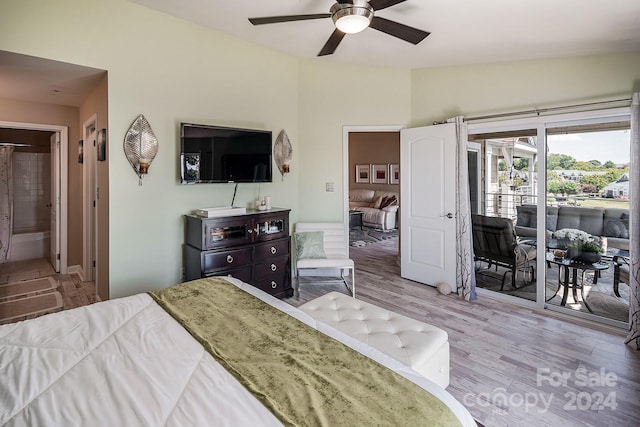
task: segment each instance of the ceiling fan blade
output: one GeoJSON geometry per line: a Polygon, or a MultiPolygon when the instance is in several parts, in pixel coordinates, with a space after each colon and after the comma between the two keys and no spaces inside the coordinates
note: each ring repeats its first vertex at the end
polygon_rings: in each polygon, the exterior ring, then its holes
{"type": "Polygon", "coordinates": [[[326,18],[332,17],[330,13],[324,13],[322,14],[293,15],[287,16],[261,17],[259,18],[249,18],[249,21],[254,25],[258,25],[278,23],[296,21],[308,20],[326,18]]]}
{"type": "Polygon", "coordinates": [[[333,54],[345,35],[346,34],[336,29],[334,31],[317,56],[323,56],[333,54]]]}
{"type": "Polygon", "coordinates": [[[430,33],[425,31],[379,17],[374,16],[370,24],[370,27],[390,35],[401,39],[416,45],[429,35],[430,33]]]}
{"type": "Polygon", "coordinates": [[[369,5],[376,11],[384,9],[406,1],[407,0],[370,0],[369,5]]]}

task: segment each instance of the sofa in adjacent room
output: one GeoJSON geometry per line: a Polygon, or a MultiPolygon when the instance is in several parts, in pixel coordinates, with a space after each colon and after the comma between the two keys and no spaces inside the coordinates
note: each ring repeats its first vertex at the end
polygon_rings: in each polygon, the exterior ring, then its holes
{"type": "MultiPolygon", "coordinates": [[[[553,232],[562,229],[578,229],[599,237],[606,237],[608,246],[625,250],[629,249],[629,209],[564,206],[547,206],[546,228],[547,240],[552,236],[553,232]]],[[[532,205],[517,206],[516,234],[520,237],[536,237],[537,207],[532,205]]]]}
{"type": "Polygon", "coordinates": [[[397,228],[398,223],[397,218],[399,206],[398,192],[392,192],[364,189],[351,189],[349,192],[349,209],[363,212],[363,225],[384,230],[389,230],[397,228]]]}

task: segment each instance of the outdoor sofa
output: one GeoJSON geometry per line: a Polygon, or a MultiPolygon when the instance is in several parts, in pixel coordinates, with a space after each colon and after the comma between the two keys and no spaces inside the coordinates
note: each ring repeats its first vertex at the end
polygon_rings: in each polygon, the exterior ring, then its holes
{"type": "MultiPolygon", "coordinates": [[[[547,242],[554,232],[561,229],[578,229],[599,237],[606,237],[608,247],[629,250],[629,209],[564,206],[547,206],[546,227],[547,242]]],[[[536,238],[537,208],[534,204],[517,206],[517,217],[515,231],[517,236],[523,238],[536,238]]]]}

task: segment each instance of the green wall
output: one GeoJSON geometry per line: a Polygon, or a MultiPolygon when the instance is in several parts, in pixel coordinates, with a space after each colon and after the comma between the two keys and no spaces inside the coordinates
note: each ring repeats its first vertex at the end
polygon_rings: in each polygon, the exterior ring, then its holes
{"type": "Polygon", "coordinates": [[[640,53],[511,62],[412,70],[411,126],[423,126],[458,115],[473,116],[531,109],[630,97],[633,92],[640,91],[640,53]]]}
{"type": "Polygon", "coordinates": [[[178,122],[185,121],[256,128],[287,131],[293,146],[292,172],[283,179],[276,173],[272,184],[240,184],[235,205],[250,205],[259,194],[271,196],[275,206],[293,208],[292,221],[339,221],[343,219],[344,195],[343,126],[422,125],[461,113],[476,114],[617,96],[627,96],[640,85],[640,54],[410,70],[337,64],[328,59],[299,59],[222,34],[124,0],[66,0],[62,2],[23,0],[4,2],[0,16],[0,49],[108,70],[109,156],[109,270],[111,299],[179,283],[182,264],[183,215],[196,208],[229,205],[234,190],[231,184],[187,186],[178,185],[178,122]],[[122,152],[122,142],[127,130],[138,114],[145,114],[160,142],[159,152],[141,186],[122,152]],[[325,192],[325,182],[335,182],[335,193],[325,192]]]}

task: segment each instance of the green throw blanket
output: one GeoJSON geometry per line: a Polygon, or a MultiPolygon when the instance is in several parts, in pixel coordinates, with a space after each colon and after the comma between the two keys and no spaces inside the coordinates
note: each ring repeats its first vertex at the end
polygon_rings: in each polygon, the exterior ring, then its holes
{"type": "Polygon", "coordinates": [[[154,300],[187,329],[210,353],[230,373],[280,420],[286,425],[305,426],[325,425],[330,426],[455,426],[461,424],[450,409],[437,398],[403,377],[345,345],[306,325],[220,278],[208,278],[178,285],[150,293],[154,300]]]}

